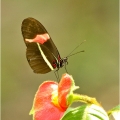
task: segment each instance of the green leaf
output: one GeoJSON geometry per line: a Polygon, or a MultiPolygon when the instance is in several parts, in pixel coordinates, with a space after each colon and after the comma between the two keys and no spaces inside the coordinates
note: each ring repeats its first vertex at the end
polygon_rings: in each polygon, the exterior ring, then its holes
{"type": "Polygon", "coordinates": [[[89,105],[85,104],[86,105],[83,105],[79,107],[73,109],[66,113],[61,119],[62,120],[109,120],[107,113],[105,112],[103,108],[93,104],[89,105]]]}
{"type": "Polygon", "coordinates": [[[110,116],[111,114],[115,119],[116,120],[120,120],[120,105],[117,106],[112,109],[108,111],[108,115],[110,116]]]}

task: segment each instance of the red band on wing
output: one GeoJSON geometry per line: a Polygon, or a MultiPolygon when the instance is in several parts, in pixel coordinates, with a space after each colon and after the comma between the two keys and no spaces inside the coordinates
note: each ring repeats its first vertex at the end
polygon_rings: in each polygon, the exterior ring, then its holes
{"type": "Polygon", "coordinates": [[[37,42],[41,44],[42,44],[51,38],[50,37],[46,32],[45,34],[39,35],[38,35],[33,39],[25,39],[26,41],[31,42],[37,42]]]}

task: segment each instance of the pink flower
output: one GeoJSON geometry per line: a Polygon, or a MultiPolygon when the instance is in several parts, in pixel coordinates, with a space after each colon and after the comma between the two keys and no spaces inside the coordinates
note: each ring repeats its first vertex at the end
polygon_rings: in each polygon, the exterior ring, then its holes
{"type": "Polygon", "coordinates": [[[64,74],[61,79],[60,83],[59,84],[53,81],[46,81],[42,83],[39,87],[34,99],[32,110],[31,109],[30,114],[33,114],[33,119],[36,120],[60,120],[60,119],[63,115],[64,113],[71,103],[70,104],[71,100],[69,103],[69,97],[68,97],[72,89],[71,88],[75,87],[73,81],[72,77],[70,75],[66,74],[64,74]]]}
{"type": "Polygon", "coordinates": [[[61,79],[59,83],[52,81],[46,81],[42,83],[39,87],[37,92],[36,93],[33,104],[32,110],[30,111],[30,115],[33,114],[33,119],[36,120],[60,120],[65,112],[66,112],[67,108],[74,102],[78,101],[90,104],[95,104],[99,106],[101,105],[95,100],[97,99],[93,98],[92,98],[85,95],[75,94],[73,94],[73,91],[80,87],[75,86],[73,78],[68,74],[64,74],[61,79]]]}

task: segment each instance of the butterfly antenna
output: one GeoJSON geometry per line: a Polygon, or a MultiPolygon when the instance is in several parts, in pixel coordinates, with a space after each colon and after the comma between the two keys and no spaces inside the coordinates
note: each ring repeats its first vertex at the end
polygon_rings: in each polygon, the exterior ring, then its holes
{"type": "Polygon", "coordinates": [[[69,57],[73,55],[77,54],[81,52],[85,52],[83,51],[85,50],[74,53],[72,52],[74,51],[82,44],[87,40],[84,40],[84,41],[80,43],[77,47],[75,47],[67,57],[69,57]],[[73,54],[72,55],[72,53],[73,53],[73,54]]]}
{"type": "Polygon", "coordinates": [[[71,54],[68,56],[66,57],[69,57],[79,53],[84,52],[84,50],[71,54]]]}

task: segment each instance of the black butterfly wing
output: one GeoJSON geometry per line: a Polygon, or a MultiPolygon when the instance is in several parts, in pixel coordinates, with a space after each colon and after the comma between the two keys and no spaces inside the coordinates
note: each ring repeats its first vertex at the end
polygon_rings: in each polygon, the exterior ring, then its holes
{"type": "Polygon", "coordinates": [[[47,64],[44,60],[40,52],[36,43],[32,43],[32,45],[30,42],[29,47],[27,47],[26,54],[27,59],[29,64],[35,73],[39,73],[43,74],[51,71],[51,70],[47,64]]]}
{"type": "Polygon", "coordinates": [[[40,22],[33,18],[27,18],[23,20],[21,30],[22,28],[22,36],[23,34],[24,41],[27,47],[26,54],[27,59],[29,64],[35,73],[41,73],[43,74],[49,72],[55,68],[57,66],[53,66],[53,62],[56,63],[57,63],[57,58],[60,56],[58,51],[56,47],[51,38],[48,39],[50,40],[48,40],[43,44],[42,44],[35,42],[29,42],[25,40],[28,39],[34,39],[37,35],[41,35],[47,33],[48,35],[48,33],[44,27],[40,22]]]}

